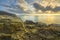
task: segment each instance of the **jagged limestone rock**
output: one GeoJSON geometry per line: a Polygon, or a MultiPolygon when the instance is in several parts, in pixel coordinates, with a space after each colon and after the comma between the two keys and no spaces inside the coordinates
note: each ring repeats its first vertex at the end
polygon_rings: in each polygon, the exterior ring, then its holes
{"type": "Polygon", "coordinates": [[[4,36],[5,37],[8,37],[6,38],[5,39],[8,40],[12,40],[8,38],[9,36],[10,37],[14,38],[18,35],[16,33],[22,31],[24,31],[24,25],[21,19],[19,18],[14,14],[8,13],[9,12],[0,11],[0,39],[3,40],[4,40],[4,36]],[[15,37],[14,35],[15,34],[15,37]]]}

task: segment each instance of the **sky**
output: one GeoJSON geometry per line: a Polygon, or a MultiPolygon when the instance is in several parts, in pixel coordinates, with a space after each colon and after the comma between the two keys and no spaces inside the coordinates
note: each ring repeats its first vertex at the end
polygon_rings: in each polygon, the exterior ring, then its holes
{"type": "Polygon", "coordinates": [[[3,11],[8,11],[8,9],[13,9],[11,10],[15,9],[13,7],[17,8],[14,6],[17,5],[16,2],[16,0],[0,0],[0,10],[3,11]]]}
{"type": "Polygon", "coordinates": [[[0,10],[11,12],[14,11],[12,12],[19,13],[24,13],[25,10],[28,10],[26,12],[27,14],[29,10],[31,13],[31,9],[33,9],[34,8],[30,6],[33,6],[31,4],[37,1],[41,1],[39,0],[24,0],[26,1],[20,0],[0,0],[0,10]],[[19,10],[20,10],[20,11],[19,12],[19,10]]]}
{"type": "Polygon", "coordinates": [[[59,2],[56,1],[52,2],[49,4],[50,6],[48,6],[48,4],[49,2],[46,1],[42,1],[42,0],[0,0],[0,10],[3,10],[3,11],[13,12],[16,13],[16,14],[19,13],[20,15],[21,13],[36,13],[39,12],[40,9],[42,12],[46,10],[46,11],[54,11],[54,12],[57,11],[57,10],[60,11],[60,5],[59,2]],[[55,7],[56,4],[58,4],[59,5],[58,7],[55,7]],[[55,8],[54,9],[52,8],[54,6],[55,8]],[[35,5],[32,4],[37,3],[35,5]],[[52,5],[52,3],[54,4],[52,5]],[[46,8],[44,8],[46,6],[46,8]],[[50,10],[49,8],[51,8],[50,10]],[[37,7],[36,7],[37,4],[37,7]],[[53,6],[51,7],[51,6],[53,6]],[[44,9],[44,10],[43,9],[44,9]],[[48,9],[48,10],[47,9],[48,9]],[[53,10],[52,10],[53,9],[53,10]],[[38,11],[37,10],[38,10],[38,11]]]}
{"type": "Polygon", "coordinates": [[[22,16],[22,14],[20,18],[24,21],[29,20],[35,22],[41,22],[49,24],[55,23],[53,24],[60,24],[60,15],[45,15],[33,16],[30,15],[26,16],[28,15],[24,16],[26,15],[22,16]]]}
{"type": "MultiPolygon", "coordinates": [[[[25,0],[24,2],[23,0],[19,0],[19,1],[18,0],[0,0],[0,11],[7,11],[7,12],[10,12],[15,14],[28,13],[30,12],[34,13],[35,12],[38,13],[35,11],[35,8],[33,7],[33,5],[32,5],[33,3],[38,2],[38,3],[41,3],[42,0],[25,0]]],[[[35,17],[35,16],[26,16],[25,14],[23,17],[19,15],[19,17],[21,17],[22,18],[22,20],[42,21],[41,22],[45,22],[45,23],[60,23],[60,15],[57,16],[57,15],[55,16],[53,15],[52,16],[51,15],[49,16],[47,15],[45,16],[43,15],[43,16],[39,16],[38,18],[35,17]],[[36,20],[37,19],[37,20],[36,20]],[[46,20],[47,19],[47,20],[46,20]]],[[[42,3],[41,5],[43,5],[42,3]]],[[[60,5],[60,4],[59,4],[60,5]]],[[[60,7],[59,7],[60,8],[60,7]]],[[[59,10],[60,10],[60,9],[59,10]]]]}
{"type": "MultiPolygon", "coordinates": [[[[7,9],[11,9],[12,8],[13,11],[13,8],[15,7],[15,9],[18,8],[17,0],[0,0],[0,10],[3,10],[3,11],[7,9]],[[9,6],[11,6],[9,7],[9,6]],[[16,6],[16,7],[15,6],[16,6]]],[[[19,13],[18,11],[17,13],[19,13]]],[[[24,11],[22,10],[22,11],[24,11]]],[[[19,10],[19,9],[18,10],[19,10]]]]}

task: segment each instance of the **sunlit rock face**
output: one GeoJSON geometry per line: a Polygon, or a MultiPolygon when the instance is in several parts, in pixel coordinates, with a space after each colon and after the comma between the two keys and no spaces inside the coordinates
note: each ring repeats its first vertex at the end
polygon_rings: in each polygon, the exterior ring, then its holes
{"type": "Polygon", "coordinates": [[[15,14],[7,13],[9,12],[0,11],[0,33],[11,34],[17,31],[20,31],[23,26],[22,21],[22,20],[18,18],[15,14]]]}

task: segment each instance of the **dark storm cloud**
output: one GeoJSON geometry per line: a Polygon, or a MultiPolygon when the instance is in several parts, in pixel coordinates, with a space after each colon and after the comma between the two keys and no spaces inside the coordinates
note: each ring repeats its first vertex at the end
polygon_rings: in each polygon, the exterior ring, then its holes
{"type": "Polygon", "coordinates": [[[56,7],[52,10],[55,12],[56,12],[60,11],[60,6],[56,7]]]}
{"type": "Polygon", "coordinates": [[[39,3],[34,3],[33,5],[34,7],[37,11],[40,10],[44,11],[44,7],[38,4],[39,3]]]}
{"type": "Polygon", "coordinates": [[[52,11],[56,12],[60,11],[60,6],[58,6],[54,8],[53,8],[50,6],[48,6],[45,8],[41,5],[37,3],[34,3],[33,5],[36,10],[39,11],[37,10],[46,11],[52,11]]]}

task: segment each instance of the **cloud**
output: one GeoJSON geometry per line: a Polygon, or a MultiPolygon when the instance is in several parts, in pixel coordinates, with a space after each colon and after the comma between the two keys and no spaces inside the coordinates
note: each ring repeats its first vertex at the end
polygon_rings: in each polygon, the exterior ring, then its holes
{"type": "Polygon", "coordinates": [[[60,6],[58,6],[54,8],[53,11],[56,12],[60,11],[60,6]]]}
{"type": "Polygon", "coordinates": [[[57,7],[53,8],[50,6],[46,6],[46,8],[43,6],[37,3],[34,3],[33,5],[34,7],[37,11],[40,10],[44,12],[45,11],[51,11],[56,12],[60,11],[60,6],[55,6],[57,7]]]}
{"type": "Polygon", "coordinates": [[[27,2],[24,0],[18,0],[17,3],[18,6],[22,7],[24,11],[27,11],[28,9],[27,2]]]}
{"type": "Polygon", "coordinates": [[[34,3],[33,5],[34,7],[37,11],[40,10],[44,11],[44,7],[38,4],[39,3],[34,3]]]}

